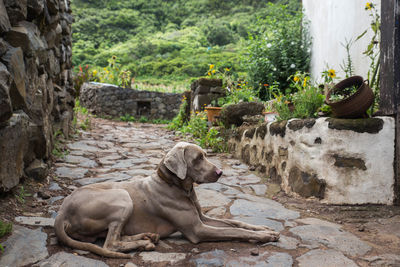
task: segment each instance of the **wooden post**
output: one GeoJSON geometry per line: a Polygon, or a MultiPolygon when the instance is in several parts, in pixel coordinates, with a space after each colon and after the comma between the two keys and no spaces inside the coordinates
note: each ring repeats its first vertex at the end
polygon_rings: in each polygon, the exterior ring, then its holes
{"type": "Polygon", "coordinates": [[[395,179],[395,185],[394,189],[395,197],[394,205],[400,205],[400,0],[381,0],[381,51],[380,58],[381,62],[380,73],[380,111],[383,115],[394,116],[396,120],[395,133],[395,161],[394,165],[395,179]]]}

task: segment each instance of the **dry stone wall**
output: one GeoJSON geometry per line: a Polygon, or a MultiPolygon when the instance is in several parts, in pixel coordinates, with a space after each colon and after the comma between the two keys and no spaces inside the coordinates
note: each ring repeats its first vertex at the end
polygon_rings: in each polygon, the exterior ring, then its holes
{"type": "Polygon", "coordinates": [[[299,195],[306,198],[311,197],[318,198],[328,204],[392,204],[396,193],[394,187],[394,131],[395,123],[392,117],[379,117],[377,118],[348,120],[344,119],[325,118],[283,121],[249,127],[239,127],[235,137],[230,138],[229,143],[230,150],[235,156],[256,167],[258,171],[265,174],[271,180],[281,184],[284,191],[289,194],[299,195]]]}
{"type": "Polygon", "coordinates": [[[109,116],[114,118],[118,118],[121,116],[130,115],[136,118],[145,117],[149,119],[172,119],[177,115],[181,102],[182,94],[176,93],[169,93],[146,91],[136,90],[128,88],[122,88],[115,85],[91,82],[83,84],[80,91],[80,101],[81,105],[89,109],[91,113],[101,116],[109,116]]]}
{"type": "Polygon", "coordinates": [[[71,13],[69,0],[0,0],[0,191],[7,191],[17,185],[22,177],[29,176],[40,179],[46,177],[48,166],[48,162],[53,145],[53,136],[55,132],[60,131],[68,137],[70,124],[73,115],[74,95],[71,58],[71,25],[73,21],[71,13]]]}

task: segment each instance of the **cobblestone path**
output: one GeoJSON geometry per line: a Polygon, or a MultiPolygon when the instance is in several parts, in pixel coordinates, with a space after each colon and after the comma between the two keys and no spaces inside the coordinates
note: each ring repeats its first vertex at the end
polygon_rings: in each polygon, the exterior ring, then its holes
{"type": "Polygon", "coordinates": [[[160,241],[154,252],[132,252],[134,259],[107,259],[82,251],[76,251],[58,244],[52,228],[57,211],[64,197],[79,186],[106,181],[122,181],[147,176],[153,173],[158,163],[168,150],[179,140],[160,126],[143,124],[135,124],[109,121],[95,118],[90,132],[83,132],[80,137],[68,142],[69,155],[56,162],[54,169],[57,179],[51,180],[45,192],[35,196],[38,202],[43,204],[45,211],[40,217],[32,214],[15,218],[16,223],[12,234],[4,244],[6,249],[0,261],[0,266],[22,266],[26,265],[43,266],[187,266],[303,266],[311,267],[328,266],[400,266],[400,257],[390,253],[381,254],[375,245],[343,229],[343,225],[307,216],[301,212],[289,209],[280,203],[266,197],[269,188],[260,177],[250,171],[248,166],[226,154],[209,154],[209,159],[223,170],[224,174],[217,183],[200,185],[195,188],[204,211],[209,216],[231,218],[250,223],[269,226],[282,234],[279,242],[274,243],[258,244],[242,242],[208,242],[197,244],[191,244],[178,233],[167,239],[160,241]]]}

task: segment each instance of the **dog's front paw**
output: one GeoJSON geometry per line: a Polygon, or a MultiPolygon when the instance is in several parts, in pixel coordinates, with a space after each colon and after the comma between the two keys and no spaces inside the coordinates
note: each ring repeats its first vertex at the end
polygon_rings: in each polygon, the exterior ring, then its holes
{"type": "Polygon", "coordinates": [[[146,251],[150,251],[154,250],[156,246],[154,245],[156,244],[150,243],[148,244],[144,247],[145,252],[146,251]]]}
{"type": "Polygon", "coordinates": [[[264,231],[259,233],[262,233],[262,237],[260,241],[265,242],[275,242],[279,240],[280,234],[280,233],[273,231],[264,231]]]}
{"type": "Polygon", "coordinates": [[[160,235],[155,233],[145,233],[144,239],[149,240],[156,244],[157,244],[160,238],[160,235]]]}

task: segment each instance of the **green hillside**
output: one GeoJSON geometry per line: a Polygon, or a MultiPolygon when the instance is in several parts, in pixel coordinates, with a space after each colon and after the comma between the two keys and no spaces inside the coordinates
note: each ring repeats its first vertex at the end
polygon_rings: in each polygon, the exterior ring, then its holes
{"type": "Polygon", "coordinates": [[[294,48],[286,51],[287,42],[300,48],[302,42],[300,26],[301,22],[299,1],[293,0],[282,1],[230,0],[73,0],[72,5],[75,21],[73,25],[73,64],[77,66],[86,64],[97,67],[99,71],[110,64],[110,58],[115,56],[120,66],[131,73],[136,81],[164,84],[186,83],[191,78],[203,76],[207,73],[210,64],[216,65],[218,70],[222,71],[228,68],[235,79],[252,79],[255,86],[268,82],[271,84],[282,77],[286,80],[295,70],[288,67],[294,63],[303,68],[298,70],[307,70],[309,63],[293,62],[291,57],[299,57],[302,62],[308,54],[301,54],[294,48]],[[266,39],[275,37],[276,46],[264,52],[266,39]],[[264,54],[273,52],[271,59],[282,62],[265,61],[264,54]],[[277,5],[280,3],[289,3],[289,6],[277,5]],[[282,44],[281,39],[285,39],[286,44],[282,44]],[[269,72],[267,81],[265,73],[269,72]],[[269,2],[280,2],[275,5],[269,2]],[[256,73],[261,69],[263,73],[256,73]]]}
{"type": "Polygon", "coordinates": [[[168,1],[154,0],[113,0],[109,1],[87,0],[72,0],[75,20],[73,27],[73,62],[75,66],[87,64],[101,66],[108,65],[107,60],[114,55],[137,77],[155,77],[167,79],[183,79],[205,75],[208,69],[208,64],[217,64],[219,68],[232,67],[234,71],[240,71],[244,68],[240,65],[241,48],[242,42],[254,28],[257,18],[267,14],[267,1],[257,1],[249,0],[245,1],[187,0],[168,1]]]}

